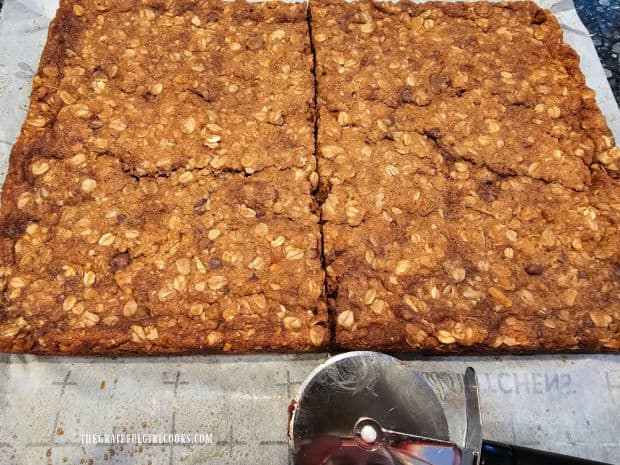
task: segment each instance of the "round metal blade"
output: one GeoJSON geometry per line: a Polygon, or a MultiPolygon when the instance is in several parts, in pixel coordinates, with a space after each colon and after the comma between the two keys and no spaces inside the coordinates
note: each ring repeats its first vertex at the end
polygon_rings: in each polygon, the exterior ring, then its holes
{"type": "Polygon", "coordinates": [[[307,444],[318,438],[331,437],[343,439],[351,438],[355,422],[361,417],[373,418],[386,429],[442,440],[449,440],[448,426],[444,411],[428,383],[418,374],[410,370],[400,361],[387,355],[374,352],[350,352],[333,357],[317,368],[303,383],[292,419],[292,437],[294,452],[298,451],[307,444]]]}

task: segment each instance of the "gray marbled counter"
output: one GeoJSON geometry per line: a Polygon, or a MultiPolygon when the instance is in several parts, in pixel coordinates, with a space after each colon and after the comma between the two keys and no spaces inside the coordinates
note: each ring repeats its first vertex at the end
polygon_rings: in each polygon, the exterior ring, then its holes
{"type": "Polygon", "coordinates": [[[587,29],[590,31],[593,41],[606,73],[611,87],[617,102],[620,102],[620,0],[574,0],[577,11],[587,29]]]}

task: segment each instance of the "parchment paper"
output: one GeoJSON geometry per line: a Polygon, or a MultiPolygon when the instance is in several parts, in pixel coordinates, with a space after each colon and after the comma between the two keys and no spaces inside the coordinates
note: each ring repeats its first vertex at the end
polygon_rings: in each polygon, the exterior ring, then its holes
{"type": "MultiPolygon", "coordinates": [[[[0,464],[30,465],[35,464],[242,464],[271,465],[291,463],[287,437],[288,407],[304,378],[325,359],[324,355],[297,355],[207,356],[139,358],[73,358],[0,355],[0,464]],[[158,439],[162,444],[92,444],[93,438],[105,434],[126,434],[135,442],[142,438],[131,433],[162,435],[171,433],[193,437],[198,432],[202,444],[170,444],[171,438],[144,436],[145,440],[158,439]]],[[[620,463],[620,355],[575,355],[567,356],[413,358],[406,362],[413,368],[424,373],[447,410],[452,439],[462,442],[464,429],[461,375],[468,364],[477,370],[480,386],[484,436],[491,439],[587,457],[612,463],[620,463]]],[[[57,0],[5,0],[0,16],[0,180],[5,177],[9,152],[25,118],[31,84],[46,38],[47,28],[58,4],[57,0]]],[[[566,41],[579,53],[588,84],[597,91],[597,100],[617,140],[620,140],[620,114],[593,45],[570,0],[542,0],[537,3],[555,12],[563,26],[566,41]]]]}

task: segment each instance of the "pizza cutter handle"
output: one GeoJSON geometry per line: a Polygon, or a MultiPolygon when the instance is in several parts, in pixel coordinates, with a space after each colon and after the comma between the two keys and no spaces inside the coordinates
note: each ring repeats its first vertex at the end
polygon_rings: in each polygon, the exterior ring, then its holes
{"type": "Polygon", "coordinates": [[[549,452],[543,451],[491,441],[483,440],[482,445],[480,461],[480,465],[610,465],[605,463],[549,452]]]}

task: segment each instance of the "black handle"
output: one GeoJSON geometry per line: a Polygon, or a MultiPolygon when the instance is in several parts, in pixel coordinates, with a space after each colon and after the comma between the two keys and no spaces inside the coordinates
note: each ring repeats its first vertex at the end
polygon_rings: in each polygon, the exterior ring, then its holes
{"type": "Polygon", "coordinates": [[[600,462],[543,451],[491,441],[484,440],[482,444],[481,457],[480,461],[481,465],[611,465],[600,462]]]}

